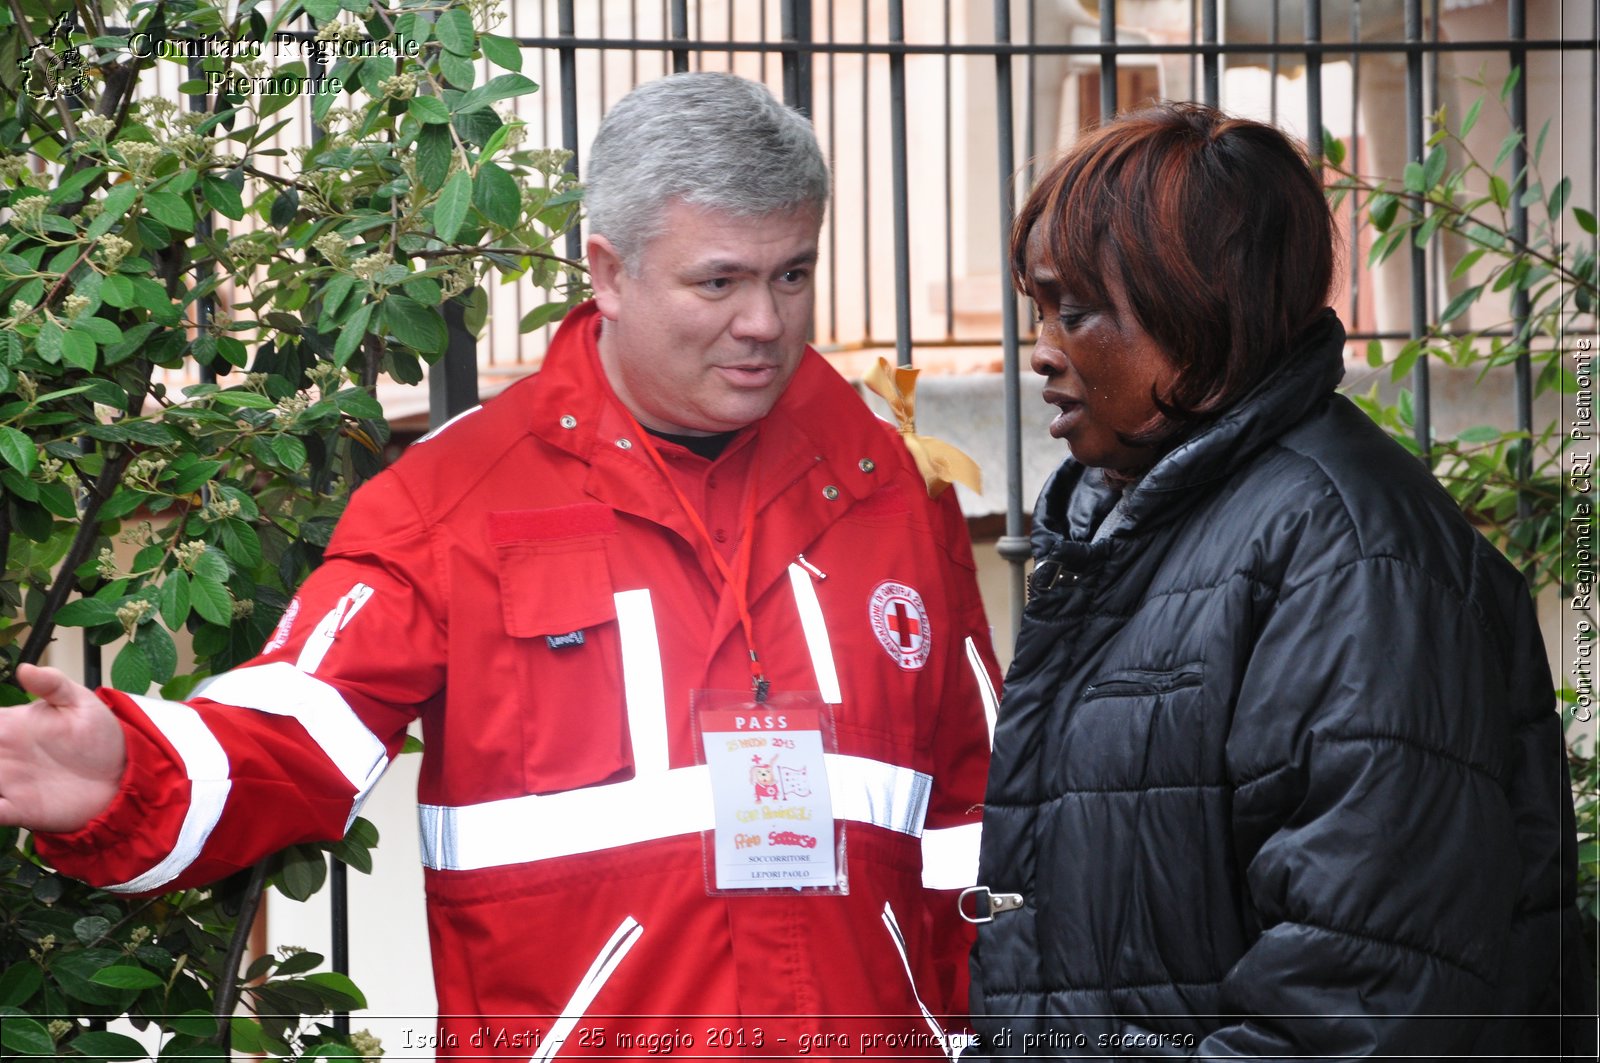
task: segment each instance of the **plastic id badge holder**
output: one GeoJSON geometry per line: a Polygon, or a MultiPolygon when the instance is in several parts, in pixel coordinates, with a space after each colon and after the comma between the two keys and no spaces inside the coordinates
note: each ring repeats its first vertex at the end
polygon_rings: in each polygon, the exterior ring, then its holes
{"type": "Polygon", "coordinates": [[[746,692],[701,690],[694,693],[694,710],[701,760],[709,769],[715,828],[702,834],[707,893],[714,896],[763,894],[778,890],[823,895],[842,895],[848,893],[844,824],[835,818],[827,773],[827,755],[836,749],[830,708],[816,692],[782,692],[759,704],[746,692]]]}

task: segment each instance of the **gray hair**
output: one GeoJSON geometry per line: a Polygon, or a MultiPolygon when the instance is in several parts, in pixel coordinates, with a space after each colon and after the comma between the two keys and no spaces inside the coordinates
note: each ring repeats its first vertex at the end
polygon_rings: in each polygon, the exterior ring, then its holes
{"type": "Polygon", "coordinates": [[[634,88],[607,112],[590,149],[584,200],[592,232],[607,237],[632,273],[644,244],[660,234],[662,212],[671,200],[744,217],[756,217],[810,205],[821,215],[829,194],[829,172],[808,119],[779,102],[764,85],[726,73],[697,72],[671,75],[634,88]]]}

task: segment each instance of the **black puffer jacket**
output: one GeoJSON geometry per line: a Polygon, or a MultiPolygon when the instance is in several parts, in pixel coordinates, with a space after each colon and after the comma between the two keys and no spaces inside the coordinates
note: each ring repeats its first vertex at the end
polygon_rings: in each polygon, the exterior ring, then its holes
{"type": "Polygon", "coordinates": [[[985,815],[980,882],[1024,901],[981,927],[973,962],[976,1024],[991,1055],[1342,1055],[1554,1052],[1554,1021],[1480,1020],[1482,1014],[1552,1014],[1563,1007],[1560,965],[1569,962],[1565,1006],[1593,1010],[1573,902],[1573,827],[1559,716],[1528,590],[1518,572],[1471,527],[1425,469],[1334,390],[1342,372],[1343,329],[1329,310],[1288,365],[1237,407],[1165,457],[1118,506],[1099,473],[1068,459],[1044,489],[1035,516],[1036,572],[999,718],[985,815]]]}

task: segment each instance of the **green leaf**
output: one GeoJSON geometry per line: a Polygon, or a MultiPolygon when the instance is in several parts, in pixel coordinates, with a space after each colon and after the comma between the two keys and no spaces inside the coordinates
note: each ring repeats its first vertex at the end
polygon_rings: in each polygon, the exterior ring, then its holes
{"type": "Polygon", "coordinates": [[[1386,231],[1392,223],[1398,211],[1399,199],[1392,194],[1382,193],[1373,197],[1368,208],[1369,217],[1373,226],[1380,231],[1386,231]]]}
{"type": "Polygon", "coordinates": [[[1580,227],[1586,232],[1592,235],[1596,235],[1597,229],[1596,218],[1594,214],[1580,207],[1573,207],[1573,213],[1580,227]]]}
{"type": "Polygon", "coordinates": [[[483,86],[464,93],[455,109],[457,115],[478,110],[500,100],[523,95],[537,90],[539,85],[521,74],[511,73],[497,76],[483,86]]]}
{"type": "Polygon", "coordinates": [[[485,33],[479,36],[478,42],[485,56],[489,61],[506,70],[519,73],[522,68],[522,54],[520,45],[513,39],[489,33],[485,33]]]}
{"type": "Polygon", "coordinates": [[[1522,77],[1522,67],[1518,65],[1511,68],[1501,87],[1499,95],[1502,101],[1506,101],[1522,77]]]}
{"type": "Polygon", "coordinates": [[[1466,274],[1486,253],[1487,249],[1479,248],[1467,253],[1461,258],[1451,272],[1451,278],[1456,279],[1466,274]]]}
{"type": "Polygon", "coordinates": [[[42,970],[34,963],[25,961],[13,964],[0,975],[0,1007],[17,1007],[29,1000],[41,987],[43,983],[42,970]]]}
{"type": "Polygon", "coordinates": [[[176,672],[178,661],[177,649],[172,637],[167,630],[157,624],[151,623],[140,627],[137,634],[137,641],[143,648],[148,659],[155,683],[162,684],[170,680],[176,672]]]}
{"type": "Polygon", "coordinates": [[[1421,193],[1428,187],[1423,166],[1416,161],[1406,163],[1403,169],[1403,185],[1408,192],[1421,193]]]}
{"type": "Polygon", "coordinates": [[[173,1032],[184,1036],[205,1039],[213,1038],[217,1032],[217,1021],[212,1015],[199,1011],[191,1011],[179,1016],[170,1017],[166,1024],[173,1032]]]}
{"type": "Polygon", "coordinates": [[[213,579],[199,576],[198,571],[190,586],[192,608],[204,619],[212,623],[225,626],[232,623],[232,603],[224,585],[213,579]]]}
{"type": "Polygon", "coordinates": [[[338,0],[303,0],[303,9],[320,23],[328,22],[337,18],[341,8],[338,0]]]}
{"type": "Polygon", "coordinates": [[[1445,147],[1441,145],[1435,147],[1429,152],[1423,167],[1423,177],[1424,187],[1430,189],[1437,185],[1443,175],[1447,162],[1445,147]]]}
{"type": "Polygon", "coordinates": [[[1324,154],[1328,161],[1335,167],[1342,166],[1346,156],[1346,148],[1342,141],[1333,135],[1328,129],[1324,128],[1322,132],[1324,154]]]}
{"type": "Polygon", "coordinates": [[[383,413],[381,404],[363,388],[353,387],[344,389],[335,394],[334,401],[338,409],[343,413],[351,417],[371,419],[381,418],[383,413]]]}
{"type": "Polygon", "coordinates": [[[446,104],[436,96],[421,95],[411,98],[408,107],[409,114],[425,125],[448,125],[452,116],[446,104]]]}
{"type": "Polygon", "coordinates": [[[325,991],[324,1000],[332,1006],[338,1006],[342,1003],[348,1003],[351,1010],[367,1008],[366,999],[359,988],[345,975],[335,972],[321,972],[307,976],[302,980],[319,987],[325,991]],[[330,998],[327,993],[334,994],[330,998]]]}
{"type": "Polygon", "coordinates": [[[272,202],[268,216],[269,224],[276,228],[285,229],[292,223],[299,206],[299,197],[297,191],[293,189],[284,189],[278,193],[272,202]]]}
{"type": "Polygon", "coordinates": [[[293,472],[300,472],[307,463],[307,450],[301,440],[291,435],[281,435],[272,440],[272,446],[281,464],[287,469],[293,472]]]}
{"type": "Polygon", "coordinates": [[[535,308],[524,315],[519,324],[519,332],[526,333],[544,326],[560,319],[570,307],[567,303],[558,301],[544,304],[535,308]]]}
{"type": "Polygon", "coordinates": [[[421,353],[438,354],[445,350],[448,340],[446,325],[438,311],[421,305],[403,295],[392,294],[382,303],[381,321],[395,339],[421,353]]]}
{"type": "Polygon", "coordinates": [[[173,193],[162,191],[156,191],[145,194],[144,206],[151,216],[170,228],[185,232],[193,230],[195,223],[193,211],[187,202],[181,197],[173,193]]]}
{"type": "Polygon", "coordinates": [[[1468,428],[1457,435],[1458,442],[1475,445],[1497,442],[1502,436],[1500,429],[1487,425],[1481,425],[1468,428]]]}
{"type": "Polygon", "coordinates": [[[62,359],[62,345],[65,332],[54,320],[47,320],[41,325],[35,340],[35,349],[40,358],[52,365],[59,364],[62,359]]]}
{"type": "Polygon", "coordinates": [[[342,368],[358,348],[367,335],[374,306],[372,302],[364,302],[342,325],[334,348],[333,359],[335,366],[342,368]]]}
{"type": "Polygon", "coordinates": [[[73,627],[88,627],[114,622],[116,618],[117,606],[114,601],[92,598],[81,598],[64,604],[58,611],[55,618],[57,625],[73,627]]]}
{"type": "Polygon", "coordinates": [[[1382,365],[1384,356],[1383,346],[1380,340],[1374,339],[1369,341],[1366,350],[1366,357],[1368,365],[1375,368],[1382,365]]]}
{"type": "Polygon", "coordinates": [[[1571,191],[1572,183],[1570,177],[1564,177],[1549,198],[1548,205],[1549,216],[1553,219],[1559,218],[1564,208],[1571,191]]]}
{"type": "Polygon", "coordinates": [[[506,171],[495,164],[486,162],[481,165],[473,184],[473,200],[478,209],[491,223],[507,229],[515,227],[521,216],[521,191],[515,179],[506,171]]]}
{"type": "Polygon", "coordinates": [[[434,207],[434,225],[437,236],[443,243],[452,243],[459,232],[473,197],[473,181],[468,173],[462,170],[453,175],[445,185],[434,207]]]}
{"type": "Polygon", "coordinates": [[[86,231],[86,238],[97,239],[107,233],[123,220],[138,198],[138,188],[131,181],[117,186],[110,191],[102,202],[101,212],[92,222],[86,231]]]}
{"type": "Polygon", "coordinates": [[[319,890],[325,881],[327,872],[326,862],[321,850],[311,846],[302,845],[289,848],[281,854],[283,862],[277,877],[278,890],[294,900],[304,901],[319,890]]]}
{"type": "Polygon", "coordinates": [[[23,1055],[54,1056],[55,1052],[54,1042],[46,1028],[34,1019],[24,1016],[8,1016],[0,1024],[0,1045],[9,1051],[23,1055]]]}
{"type": "Polygon", "coordinates": [[[418,178],[424,188],[431,191],[439,189],[448,177],[455,144],[448,128],[436,126],[425,126],[418,136],[416,153],[418,178]]]}
{"type": "Polygon", "coordinates": [[[1484,99],[1480,97],[1473,102],[1463,119],[1458,135],[1464,141],[1477,122],[1484,99]]]}
{"type": "Polygon", "coordinates": [[[161,987],[165,983],[158,975],[142,968],[124,965],[115,965],[101,969],[90,976],[89,981],[101,985],[121,989],[144,989],[161,987]]]}
{"type": "Polygon", "coordinates": [[[111,306],[127,309],[135,305],[134,291],[131,278],[121,274],[115,274],[106,277],[102,285],[101,294],[104,301],[111,306]]]}
{"type": "Polygon", "coordinates": [[[121,343],[124,338],[124,333],[116,324],[104,318],[92,316],[84,316],[72,320],[69,331],[81,332],[91,337],[95,343],[104,346],[109,346],[121,343]]]}
{"type": "Polygon", "coordinates": [[[207,204],[226,217],[233,220],[243,220],[245,210],[240,191],[227,181],[209,174],[202,177],[201,184],[207,204]]]}
{"type": "Polygon", "coordinates": [[[86,1030],[70,1041],[68,1047],[84,1055],[105,1060],[147,1060],[150,1054],[139,1042],[125,1035],[101,1030],[86,1030]]]}
{"type": "MultiPolygon", "coordinates": [[[[144,695],[154,679],[151,661],[142,644],[128,641],[117,654],[111,670],[111,682],[114,687],[127,693],[137,695],[144,695]]],[[[112,967],[98,973],[90,980],[116,988],[151,988],[149,984],[139,985],[105,981],[102,977],[109,971],[134,971],[149,978],[155,978],[149,972],[136,968],[120,968],[112,967]]],[[[161,984],[158,978],[154,984],[161,984]]]]}
{"type": "Polygon", "coordinates": [[[275,977],[284,977],[306,973],[314,970],[324,962],[325,957],[319,953],[308,951],[291,954],[277,965],[273,973],[275,977]]]}
{"type": "Polygon", "coordinates": [[[449,85],[459,89],[470,89],[475,81],[477,69],[473,61],[446,51],[439,54],[437,62],[441,73],[449,85]]]}
{"type": "Polygon", "coordinates": [[[96,364],[98,352],[94,339],[85,332],[74,329],[64,332],[61,341],[61,357],[67,364],[87,372],[92,371],[96,364]]]}
{"type": "Polygon", "coordinates": [[[84,916],[73,923],[73,934],[82,945],[91,945],[111,931],[112,924],[109,919],[98,915],[84,916]]]}
{"type": "Polygon", "coordinates": [[[9,426],[0,426],[0,457],[9,465],[25,475],[31,475],[38,465],[37,452],[31,439],[24,432],[9,426]]]}
{"type": "Polygon", "coordinates": [[[207,548],[193,564],[193,576],[198,579],[206,579],[219,584],[225,583],[229,576],[230,570],[224,557],[215,548],[207,548]]]}
{"type": "Polygon", "coordinates": [[[158,606],[162,622],[170,629],[178,631],[187,619],[191,608],[189,575],[181,570],[175,570],[167,575],[161,585],[158,597],[158,606]]]}
{"type": "Polygon", "coordinates": [[[474,53],[477,37],[471,18],[466,10],[459,8],[453,8],[443,12],[439,15],[434,27],[434,34],[446,51],[462,57],[469,57],[474,53]]]}

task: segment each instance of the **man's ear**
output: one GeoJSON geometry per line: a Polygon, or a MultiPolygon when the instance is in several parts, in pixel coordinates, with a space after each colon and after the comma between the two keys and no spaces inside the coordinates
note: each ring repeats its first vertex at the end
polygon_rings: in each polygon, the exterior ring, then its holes
{"type": "Polygon", "coordinates": [[[587,258],[590,269],[590,282],[597,308],[604,318],[614,320],[619,317],[622,297],[621,290],[626,278],[626,268],[622,257],[613,245],[605,236],[596,234],[590,236],[587,243],[587,258]]]}

